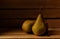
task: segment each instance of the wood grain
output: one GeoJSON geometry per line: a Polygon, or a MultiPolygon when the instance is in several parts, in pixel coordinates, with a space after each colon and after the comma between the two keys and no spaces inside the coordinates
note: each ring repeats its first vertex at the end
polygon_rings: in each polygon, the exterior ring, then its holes
{"type": "Polygon", "coordinates": [[[49,9],[51,8],[47,9],[45,8],[44,10],[38,9],[32,9],[28,8],[30,9],[26,9],[16,10],[0,10],[0,18],[36,18],[39,13],[40,15],[41,10],[42,11],[41,15],[42,14],[44,18],[60,18],[60,9],[49,9]]]}
{"type": "Polygon", "coordinates": [[[47,21],[49,29],[50,28],[60,28],[60,19],[49,19],[47,21]]]}
{"type": "Polygon", "coordinates": [[[0,0],[0,8],[40,8],[41,6],[41,2],[42,4],[41,0],[8,0],[10,1],[6,0],[0,0]]]}
{"type": "Polygon", "coordinates": [[[23,1],[19,0],[15,1],[17,0],[8,0],[10,1],[6,0],[0,0],[0,8],[39,8],[43,7],[48,8],[60,8],[60,4],[59,6],[60,2],[59,3],[60,0],[54,1],[56,0],[32,0],[34,1],[30,0],[21,0],[23,1]]]}
{"type": "MultiPolygon", "coordinates": [[[[18,31],[14,30],[13,31],[5,32],[6,33],[1,33],[0,38],[23,38],[21,39],[26,38],[32,38],[37,39],[35,38],[47,39],[52,39],[50,38],[54,39],[52,38],[58,38],[56,39],[60,38],[60,34],[59,36],[57,33],[53,35],[45,36],[37,36],[33,34],[28,34],[22,31],[16,30],[18,31]]],[[[51,30],[50,28],[49,30],[51,30]]],[[[56,32],[55,30],[54,32],[56,32]]]]}
{"type": "Polygon", "coordinates": [[[7,27],[11,28],[9,27],[15,27],[15,28],[20,26],[21,28],[21,26],[24,21],[25,20],[15,19],[1,19],[0,22],[0,28],[9,28],[7,27]]]}
{"type": "Polygon", "coordinates": [[[60,8],[60,0],[45,0],[44,4],[45,2],[44,7],[47,8],[60,8]]]}
{"type": "Polygon", "coordinates": [[[60,8],[60,4],[59,6],[60,3],[60,0],[8,0],[10,1],[6,0],[0,0],[0,8],[43,8],[41,7],[48,8],[60,8]]]}
{"type": "MultiPolygon", "coordinates": [[[[38,9],[23,9],[19,10],[0,10],[0,18],[35,18],[39,15],[37,14],[40,14],[40,9],[36,10],[38,9]]],[[[46,16],[45,12],[43,15],[44,19],[46,16]]]]}
{"type": "Polygon", "coordinates": [[[45,15],[47,15],[46,18],[60,18],[60,9],[56,8],[58,9],[51,9],[53,8],[49,9],[51,8],[47,9],[46,8],[41,12],[45,15]]]}

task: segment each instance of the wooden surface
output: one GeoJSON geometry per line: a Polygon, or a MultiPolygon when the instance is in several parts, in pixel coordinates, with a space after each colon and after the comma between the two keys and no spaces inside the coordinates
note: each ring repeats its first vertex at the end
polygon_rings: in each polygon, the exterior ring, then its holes
{"type": "Polygon", "coordinates": [[[6,0],[0,0],[0,8],[37,8],[41,7],[41,0],[8,0],[10,1],[6,0]]]}
{"type": "Polygon", "coordinates": [[[39,8],[43,7],[48,8],[60,8],[60,0],[55,1],[57,0],[8,0],[10,1],[6,0],[0,0],[0,8],[39,8]]]}
{"type": "Polygon", "coordinates": [[[46,18],[60,18],[60,9],[58,8],[45,8],[43,12],[42,10],[43,14],[46,14],[47,15],[46,18]]]}
{"type": "MultiPolygon", "coordinates": [[[[4,32],[4,33],[0,33],[2,35],[0,35],[0,38],[43,38],[44,39],[44,38],[47,39],[47,38],[60,38],[60,35],[57,34],[57,33],[53,34],[52,33],[49,36],[37,36],[33,34],[28,34],[24,32],[19,30],[15,30],[13,31],[13,30],[12,31],[4,32]]],[[[53,32],[56,32],[56,30],[60,30],[60,29],[57,29],[55,28],[55,29],[49,29],[49,32],[50,30],[53,30],[53,32]],[[55,31],[54,30],[55,30],[55,31]]],[[[60,33],[60,32],[59,33],[60,33]]]]}
{"type": "MultiPolygon", "coordinates": [[[[6,10],[0,10],[0,16],[1,20],[3,18],[17,18],[15,19],[20,18],[36,18],[39,13],[40,13],[40,9],[28,8],[29,9],[25,8],[27,9],[21,9],[17,10],[19,9],[15,10],[14,9],[12,10],[13,9],[9,10],[8,9],[6,10]]],[[[44,15],[44,17],[45,17],[45,16],[44,15]]]]}
{"type": "Polygon", "coordinates": [[[25,9],[21,8],[23,9],[18,9],[14,10],[16,9],[10,9],[12,10],[8,9],[5,10],[5,9],[0,10],[0,18],[36,18],[39,13],[41,13],[41,11],[42,11],[42,14],[44,18],[60,18],[60,9],[55,8],[57,9],[50,8],[52,9],[48,8],[46,8],[42,10],[41,10],[42,9],[37,8],[39,9],[29,8],[23,8],[25,9]]]}
{"type": "Polygon", "coordinates": [[[50,28],[60,28],[60,19],[49,19],[47,21],[49,29],[50,28]]]}
{"type": "Polygon", "coordinates": [[[45,0],[45,8],[60,8],[60,0],[45,0]]]}

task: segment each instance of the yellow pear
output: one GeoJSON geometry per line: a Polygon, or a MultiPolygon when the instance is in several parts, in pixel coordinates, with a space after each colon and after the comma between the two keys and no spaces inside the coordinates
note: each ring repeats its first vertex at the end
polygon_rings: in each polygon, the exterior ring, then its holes
{"type": "Polygon", "coordinates": [[[24,22],[22,26],[22,30],[29,33],[32,32],[32,25],[33,25],[35,21],[33,20],[28,20],[24,21],[24,22]]]}
{"type": "Polygon", "coordinates": [[[41,35],[45,33],[46,29],[44,23],[42,19],[41,14],[39,14],[33,26],[32,25],[32,30],[35,35],[41,35]]]}

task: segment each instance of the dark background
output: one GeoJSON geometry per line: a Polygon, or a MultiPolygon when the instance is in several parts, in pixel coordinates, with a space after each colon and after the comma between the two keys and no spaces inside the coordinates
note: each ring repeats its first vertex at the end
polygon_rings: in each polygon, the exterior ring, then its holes
{"type": "Polygon", "coordinates": [[[44,19],[47,24],[48,22],[48,28],[60,28],[60,0],[0,0],[0,30],[4,30],[2,31],[7,30],[16,29],[20,29],[21,26],[24,21],[24,20],[28,19],[35,20],[38,14],[41,13],[42,14],[44,19]]]}

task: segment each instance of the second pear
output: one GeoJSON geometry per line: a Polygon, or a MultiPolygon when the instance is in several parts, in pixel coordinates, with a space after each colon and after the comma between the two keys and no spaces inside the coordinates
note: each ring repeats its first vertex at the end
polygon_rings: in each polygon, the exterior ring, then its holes
{"type": "Polygon", "coordinates": [[[32,30],[35,35],[41,35],[45,33],[46,29],[44,23],[42,19],[41,14],[39,14],[33,26],[32,25],[32,30]]]}

